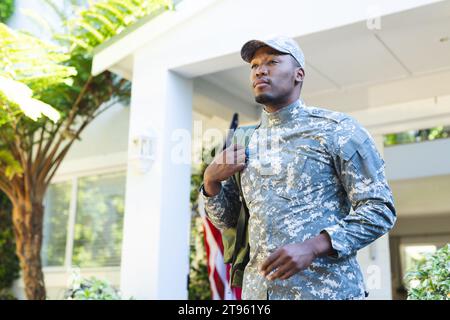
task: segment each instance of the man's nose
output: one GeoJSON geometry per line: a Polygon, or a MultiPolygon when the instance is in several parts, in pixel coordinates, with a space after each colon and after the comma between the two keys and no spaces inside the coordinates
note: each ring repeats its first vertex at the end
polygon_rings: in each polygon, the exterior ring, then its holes
{"type": "Polygon", "coordinates": [[[261,65],[259,65],[256,69],[256,73],[255,71],[256,77],[260,77],[264,75],[267,75],[267,67],[263,64],[261,65]]]}

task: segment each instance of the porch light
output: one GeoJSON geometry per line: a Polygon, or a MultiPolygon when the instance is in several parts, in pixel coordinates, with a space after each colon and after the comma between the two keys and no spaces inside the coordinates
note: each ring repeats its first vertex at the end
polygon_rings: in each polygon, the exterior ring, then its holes
{"type": "Polygon", "coordinates": [[[141,173],[145,173],[149,171],[155,159],[156,141],[156,134],[154,134],[152,130],[147,130],[133,136],[132,141],[130,158],[129,159],[132,163],[136,170],[137,170],[141,173]]]}

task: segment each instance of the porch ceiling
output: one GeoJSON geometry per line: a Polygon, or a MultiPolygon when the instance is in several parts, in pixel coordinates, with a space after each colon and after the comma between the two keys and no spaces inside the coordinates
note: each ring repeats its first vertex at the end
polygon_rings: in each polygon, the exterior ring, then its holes
{"type": "MultiPolygon", "coordinates": [[[[315,105],[350,113],[376,107],[432,98],[450,94],[450,14],[450,0],[446,0],[383,16],[380,21],[380,29],[369,29],[365,20],[340,27],[307,34],[296,38],[306,55],[306,76],[302,96],[309,105],[315,105]]],[[[243,123],[257,122],[261,107],[254,102],[249,79],[249,66],[240,59],[238,51],[227,51],[219,56],[214,56],[210,59],[176,67],[174,71],[189,77],[194,77],[194,110],[207,117],[224,119],[224,123],[228,123],[233,112],[239,111],[243,123]]],[[[132,79],[133,58],[131,53],[111,65],[110,70],[126,77],[132,79]]],[[[121,44],[113,41],[111,47],[121,44]]]]}
{"type": "Polygon", "coordinates": [[[410,179],[391,181],[389,183],[392,189],[394,197],[394,200],[399,217],[405,217],[437,215],[445,215],[450,216],[450,199],[448,196],[450,193],[450,175],[446,175],[415,179],[410,179]]]}
{"type": "MultiPolygon", "coordinates": [[[[308,104],[321,105],[344,112],[350,112],[380,105],[405,101],[450,93],[450,86],[443,87],[441,78],[450,76],[450,1],[445,1],[382,17],[380,30],[369,30],[365,21],[334,29],[303,36],[296,39],[304,51],[306,58],[306,76],[302,95],[308,104]]],[[[249,105],[254,105],[249,79],[249,66],[245,64],[241,66],[200,77],[203,80],[225,90],[249,105]]]]}

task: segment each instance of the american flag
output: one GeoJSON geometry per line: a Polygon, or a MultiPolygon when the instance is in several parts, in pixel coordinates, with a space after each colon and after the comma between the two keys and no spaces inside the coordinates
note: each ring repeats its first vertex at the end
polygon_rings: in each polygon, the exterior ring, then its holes
{"type": "Polygon", "coordinates": [[[206,250],[208,275],[211,289],[212,299],[215,300],[241,300],[241,288],[232,288],[229,286],[230,270],[230,264],[224,264],[223,251],[223,245],[220,231],[210,222],[206,215],[202,198],[200,197],[198,202],[199,206],[198,207],[201,218],[202,218],[204,234],[204,241],[206,250]]]}

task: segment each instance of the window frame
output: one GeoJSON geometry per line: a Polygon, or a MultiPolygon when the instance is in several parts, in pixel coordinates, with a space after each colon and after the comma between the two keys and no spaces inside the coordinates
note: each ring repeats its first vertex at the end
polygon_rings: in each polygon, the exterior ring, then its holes
{"type": "MultiPolygon", "coordinates": [[[[127,164],[122,164],[108,167],[76,171],[59,176],[55,176],[50,185],[58,183],[71,182],[71,196],[69,204],[69,212],[67,224],[66,247],[65,246],[64,264],[61,266],[43,266],[42,269],[44,273],[54,273],[69,272],[77,267],[72,267],[72,261],[74,240],[76,219],[78,188],[78,182],[80,178],[96,176],[96,175],[111,174],[123,172],[127,175],[127,164]]],[[[120,265],[118,266],[92,267],[81,267],[80,269],[90,272],[103,271],[107,270],[112,271],[120,270],[120,265]]],[[[44,197],[44,215],[47,205],[47,197],[44,197]]],[[[126,192],[126,182],[125,184],[125,194],[126,192]]]]}

